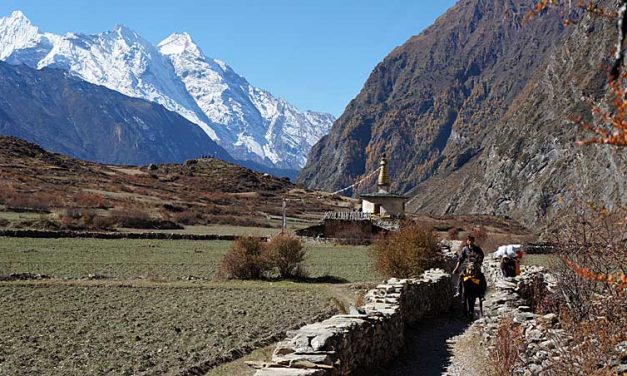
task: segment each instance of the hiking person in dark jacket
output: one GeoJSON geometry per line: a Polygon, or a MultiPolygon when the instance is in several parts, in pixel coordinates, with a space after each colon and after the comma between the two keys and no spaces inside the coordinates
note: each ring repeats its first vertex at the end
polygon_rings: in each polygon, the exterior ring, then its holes
{"type": "MultiPolygon", "coordinates": [[[[484,255],[483,251],[479,246],[475,244],[475,240],[474,236],[470,235],[466,239],[466,244],[458,258],[457,263],[453,271],[453,275],[460,271],[460,267],[465,267],[461,270],[466,270],[465,266],[468,263],[473,263],[479,266],[479,271],[481,266],[484,259],[484,255]]],[[[457,286],[457,291],[455,297],[459,296],[461,293],[463,279],[460,275],[457,286]]],[[[483,280],[485,278],[482,276],[483,280]]]]}

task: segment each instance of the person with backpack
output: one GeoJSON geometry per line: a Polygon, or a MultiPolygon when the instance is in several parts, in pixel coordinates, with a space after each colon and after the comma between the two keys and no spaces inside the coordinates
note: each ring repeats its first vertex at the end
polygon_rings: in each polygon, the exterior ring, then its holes
{"type": "Polygon", "coordinates": [[[501,260],[500,265],[502,276],[506,278],[510,277],[514,277],[520,273],[519,263],[522,256],[522,245],[518,244],[512,244],[508,245],[499,246],[496,252],[493,253],[493,257],[501,260]]]}
{"type": "MultiPolygon", "coordinates": [[[[460,270],[467,270],[466,266],[470,263],[474,264],[479,271],[484,259],[484,252],[479,246],[475,244],[475,236],[469,235],[466,240],[466,245],[463,249],[458,258],[457,263],[453,271],[453,274],[457,274],[462,266],[464,268],[460,270]]],[[[456,297],[460,296],[462,288],[463,280],[462,276],[458,279],[457,290],[454,296],[456,297]]],[[[485,278],[481,272],[482,283],[485,283],[485,278]]]]}

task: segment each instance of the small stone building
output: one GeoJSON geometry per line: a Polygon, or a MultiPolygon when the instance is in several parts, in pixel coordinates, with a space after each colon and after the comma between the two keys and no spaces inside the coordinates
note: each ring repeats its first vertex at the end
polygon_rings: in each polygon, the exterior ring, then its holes
{"type": "Polygon", "coordinates": [[[377,185],[377,192],[373,193],[363,194],[359,197],[362,199],[360,211],[344,212],[328,212],[320,224],[296,232],[299,236],[318,237],[333,239],[351,239],[366,242],[370,241],[378,234],[398,229],[401,220],[405,215],[405,205],[407,197],[389,192],[390,188],[387,161],[385,154],[381,160],[377,185]]]}
{"type": "Polygon", "coordinates": [[[363,213],[371,214],[383,218],[403,218],[405,215],[405,204],[408,198],[406,196],[395,194],[391,192],[388,172],[387,159],[384,153],[380,165],[379,174],[377,182],[377,192],[359,195],[362,200],[361,208],[363,213]]]}

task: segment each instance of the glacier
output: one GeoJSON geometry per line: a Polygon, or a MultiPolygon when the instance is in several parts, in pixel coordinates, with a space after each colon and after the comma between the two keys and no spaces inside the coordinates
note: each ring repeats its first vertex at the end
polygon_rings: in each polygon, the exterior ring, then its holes
{"type": "Polygon", "coordinates": [[[15,65],[23,64],[38,69],[49,67],[62,69],[88,82],[101,85],[129,96],[156,102],[177,113],[199,126],[207,135],[230,153],[235,159],[253,162],[278,169],[299,170],[305,165],[307,156],[312,146],[329,131],[335,119],[332,115],[313,111],[301,111],[283,99],[274,97],[271,93],[253,86],[224,62],[206,56],[188,33],[174,33],[155,46],[127,27],[119,25],[108,31],[94,35],[71,33],[60,35],[40,31],[21,11],[15,11],[10,16],[0,19],[0,59],[15,65]]]}

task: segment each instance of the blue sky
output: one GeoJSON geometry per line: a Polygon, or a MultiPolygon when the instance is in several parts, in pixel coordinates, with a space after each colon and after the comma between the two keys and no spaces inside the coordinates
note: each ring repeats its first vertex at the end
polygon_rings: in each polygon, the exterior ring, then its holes
{"type": "Polygon", "coordinates": [[[454,4],[452,0],[189,0],[0,0],[0,18],[19,8],[41,30],[62,34],[70,31],[90,34],[110,30],[115,24],[123,24],[135,30],[150,41],[156,44],[172,32],[188,32],[207,55],[224,61],[255,85],[284,98],[303,110],[308,109],[329,112],[339,117],[349,101],[357,95],[374,66],[394,48],[422,30],[454,4]]]}

